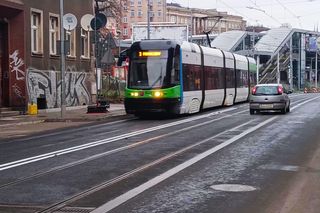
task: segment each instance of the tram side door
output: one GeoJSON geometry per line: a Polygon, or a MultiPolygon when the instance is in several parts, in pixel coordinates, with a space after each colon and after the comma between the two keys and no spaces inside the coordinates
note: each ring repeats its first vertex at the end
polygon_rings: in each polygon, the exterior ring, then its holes
{"type": "Polygon", "coordinates": [[[8,44],[8,24],[0,21],[0,107],[5,107],[9,105],[9,65],[8,44]]]}

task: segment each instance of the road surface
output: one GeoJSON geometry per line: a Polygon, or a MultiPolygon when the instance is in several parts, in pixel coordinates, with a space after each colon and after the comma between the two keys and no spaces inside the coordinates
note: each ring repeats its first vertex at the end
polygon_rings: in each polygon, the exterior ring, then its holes
{"type": "Polygon", "coordinates": [[[231,107],[214,109],[190,116],[183,116],[172,118],[155,117],[147,119],[133,118],[100,124],[72,128],[62,131],[16,139],[0,141],[0,212],[17,212],[21,213],[38,212],[130,212],[134,213],[143,212],[225,212],[317,212],[320,208],[320,182],[319,178],[320,166],[320,94],[292,94],[291,99],[291,112],[285,115],[278,113],[264,113],[249,115],[248,103],[239,104],[231,107]]]}

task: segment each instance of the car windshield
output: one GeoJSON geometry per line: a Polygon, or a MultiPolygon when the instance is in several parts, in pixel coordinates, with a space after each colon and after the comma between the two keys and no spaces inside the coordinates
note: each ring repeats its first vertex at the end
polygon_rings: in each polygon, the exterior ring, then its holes
{"type": "Polygon", "coordinates": [[[278,86],[257,86],[255,95],[278,95],[278,86]]]}

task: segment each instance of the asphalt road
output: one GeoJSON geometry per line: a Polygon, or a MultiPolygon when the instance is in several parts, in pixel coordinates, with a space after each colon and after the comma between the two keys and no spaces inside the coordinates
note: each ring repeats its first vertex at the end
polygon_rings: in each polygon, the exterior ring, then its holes
{"type": "Polygon", "coordinates": [[[263,113],[249,116],[248,102],[225,108],[220,108],[193,115],[173,118],[156,117],[148,119],[130,119],[68,129],[63,131],[0,142],[0,212],[104,212],[148,212],[268,212],[317,212],[320,207],[320,200],[317,195],[320,191],[319,174],[320,168],[318,164],[320,157],[320,94],[293,94],[291,98],[291,112],[285,115],[277,113],[263,113]]]}

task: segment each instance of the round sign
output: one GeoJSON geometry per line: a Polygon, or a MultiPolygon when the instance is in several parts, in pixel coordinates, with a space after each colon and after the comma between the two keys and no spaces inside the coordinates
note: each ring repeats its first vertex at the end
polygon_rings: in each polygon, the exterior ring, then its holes
{"type": "Polygon", "coordinates": [[[93,30],[90,25],[91,22],[94,17],[92,14],[88,14],[84,15],[81,19],[81,26],[84,30],[88,31],[92,31],[93,30]]]}
{"type": "Polygon", "coordinates": [[[105,26],[107,22],[107,19],[105,15],[101,13],[99,13],[93,18],[95,19],[92,19],[90,24],[91,28],[95,30],[99,30],[100,28],[105,26]]]}
{"type": "Polygon", "coordinates": [[[76,16],[70,13],[67,14],[66,13],[63,17],[63,25],[64,29],[68,30],[72,30],[76,28],[75,27],[77,26],[77,18],[75,17],[76,16]]]}

